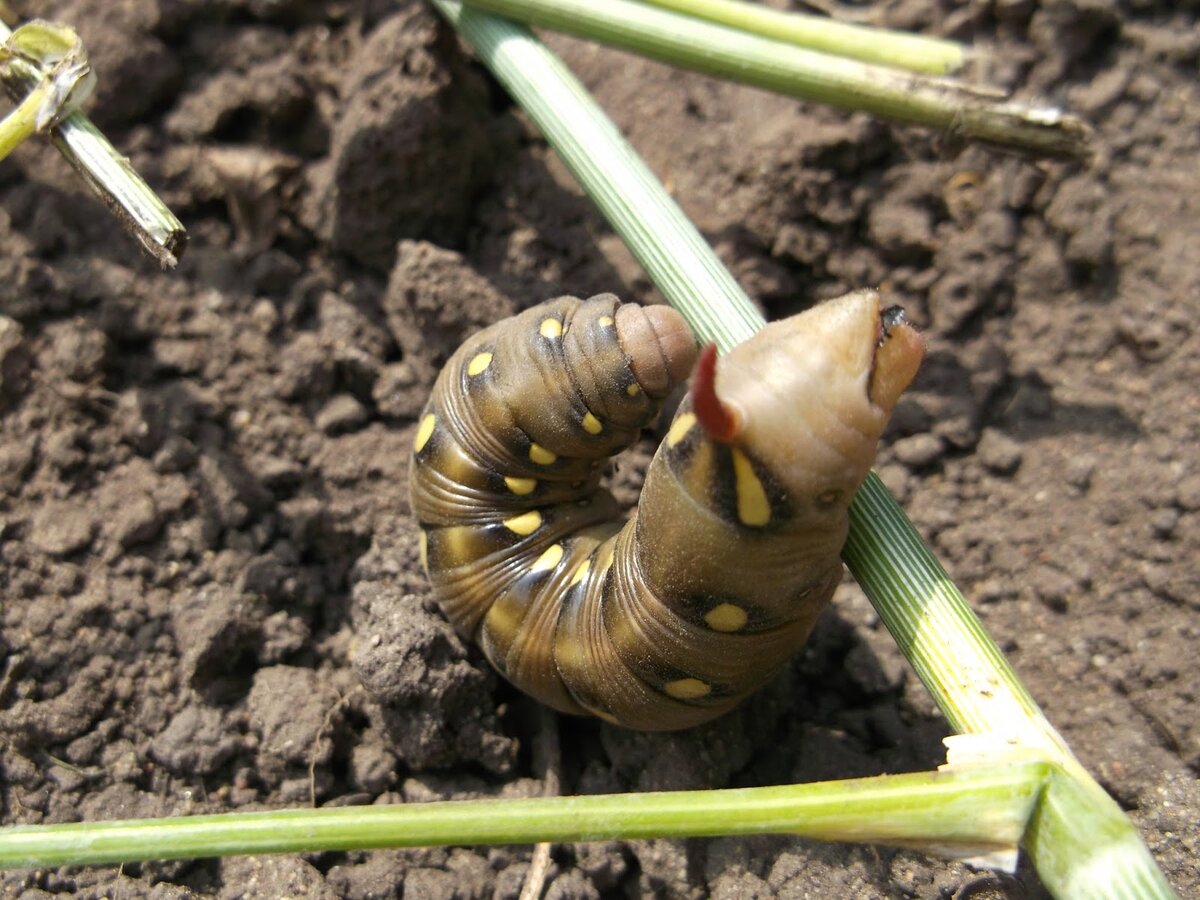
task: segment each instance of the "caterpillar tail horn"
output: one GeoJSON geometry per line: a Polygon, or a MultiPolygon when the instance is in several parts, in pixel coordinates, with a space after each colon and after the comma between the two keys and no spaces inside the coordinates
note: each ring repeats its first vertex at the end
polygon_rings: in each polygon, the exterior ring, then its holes
{"type": "Polygon", "coordinates": [[[740,417],[736,409],[721,400],[715,390],[717,351],[716,344],[710,343],[701,350],[695,367],[692,384],[693,409],[697,420],[708,435],[719,442],[731,443],[741,431],[740,417]]]}

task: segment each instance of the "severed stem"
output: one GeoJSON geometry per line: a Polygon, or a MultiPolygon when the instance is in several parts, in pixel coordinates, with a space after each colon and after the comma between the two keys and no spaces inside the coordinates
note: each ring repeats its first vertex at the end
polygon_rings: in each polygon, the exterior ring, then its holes
{"type": "Polygon", "coordinates": [[[971,57],[968,49],[957,42],[898,31],[839,21],[829,17],[775,9],[762,3],[743,0],[641,0],[643,2],[716,23],[826,53],[932,75],[946,75],[961,69],[971,57]]]}
{"type": "MultiPolygon", "coordinates": [[[[129,162],[82,113],[76,110],[47,124],[51,141],[128,232],[165,268],[174,267],[187,244],[187,235],[183,225],[151,188],[133,169],[129,162]]],[[[33,105],[41,111],[49,73],[42,67],[21,56],[11,56],[0,69],[0,84],[22,111],[34,96],[33,105]]],[[[0,41],[9,41],[16,34],[0,21],[0,41]]],[[[14,125],[13,136],[19,134],[14,125]]]]}
{"type": "Polygon", "coordinates": [[[950,137],[1037,156],[1079,159],[1089,157],[1091,130],[1081,120],[1050,107],[1033,107],[1007,100],[1002,93],[952,80],[925,76],[804,48],[630,0],[470,0],[465,6],[628,50],[666,63],[846,110],[866,112],[882,118],[938,129],[950,137]]]}

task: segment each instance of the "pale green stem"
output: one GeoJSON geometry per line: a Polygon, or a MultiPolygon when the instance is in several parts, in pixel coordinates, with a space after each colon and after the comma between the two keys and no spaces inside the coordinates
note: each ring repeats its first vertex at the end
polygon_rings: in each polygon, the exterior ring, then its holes
{"type": "Polygon", "coordinates": [[[954,729],[960,733],[990,734],[1041,750],[1046,757],[1067,766],[1078,766],[1065,741],[1054,730],[958,590],[874,472],[861,487],[852,504],[850,534],[843,554],[849,567],[877,609],[881,618],[954,729]]]}
{"type": "Polygon", "coordinates": [[[470,7],[628,50],[666,63],[847,110],[867,112],[880,117],[934,128],[954,137],[1043,156],[1086,157],[1090,132],[1080,120],[1050,108],[1034,108],[997,99],[995,92],[981,92],[960,83],[903,72],[806,49],[629,0],[469,0],[470,7]]]}
{"type": "Polygon", "coordinates": [[[1175,893],[1155,863],[1133,824],[1097,783],[1078,770],[1056,767],[1030,823],[1022,844],[1036,864],[1041,880],[1059,897],[1074,900],[1106,900],[1119,898],[1175,898],[1175,893]]]}
{"type": "Polygon", "coordinates": [[[934,75],[945,75],[960,69],[969,58],[965,47],[957,42],[891,30],[841,22],[822,16],[778,10],[758,2],[739,0],[641,0],[651,4],[734,28],[826,53],[858,59],[867,62],[934,75]]]}
{"type": "Polygon", "coordinates": [[[843,558],[900,647],[956,732],[984,736],[990,747],[983,753],[997,758],[1016,746],[1059,764],[1024,843],[1045,885],[1060,898],[1169,898],[1175,895],[1127,816],[1080,765],[1061,736],[1054,729],[905,514],[873,472],[852,502],[850,532],[843,558]]]}
{"type": "MultiPolygon", "coordinates": [[[[128,159],[117,150],[81,112],[75,111],[50,129],[50,138],[57,148],[129,233],[164,267],[174,267],[187,242],[187,234],[182,224],[132,167],[128,159]]],[[[13,59],[7,63],[3,86],[12,99],[20,105],[42,83],[43,75],[36,67],[20,59],[13,59]]],[[[0,41],[7,41],[12,32],[0,21],[0,41]]]]}
{"type": "MultiPolygon", "coordinates": [[[[900,508],[875,477],[870,478],[852,505],[848,565],[897,639],[902,650],[955,728],[991,737],[996,757],[1028,751],[1058,762],[1081,787],[1071,803],[1057,804],[1052,796],[1045,805],[1044,833],[1090,828],[1100,821],[1123,835],[1122,851],[1111,858],[1116,865],[1130,867],[1121,882],[1149,886],[1139,897],[1172,897],[1171,890],[1124,815],[1074,759],[964,600],[927,549],[900,508]],[[1069,808],[1074,819],[1059,818],[1069,808]]],[[[759,313],[666,191],[566,67],[525,28],[461,6],[451,0],[433,0],[546,137],[669,301],[683,312],[699,337],[727,348],[748,336],[763,322],[759,313]]],[[[1056,855],[1054,842],[1033,841],[1027,846],[1049,888],[1059,896],[1096,876],[1090,855],[1056,855]]],[[[1103,878],[1093,886],[1104,890],[1103,878]]]]}
{"type": "Polygon", "coordinates": [[[234,813],[165,819],[16,826],[0,830],[0,868],[117,863],[125,861],[281,852],[310,852],[415,846],[503,844],[730,835],[789,834],[824,840],[859,841],[935,847],[942,851],[967,856],[1014,849],[1053,769],[1045,763],[1029,763],[786,786],[726,790],[475,801],[234,813]]]}
{"type": "Polygon", "coordinates": [[[42,104],[42,91],[34,90],[21,103],[0,122],[0,159],[7,157],[17,146],[36,133],[36,124],[38,112],[42,104]]]}

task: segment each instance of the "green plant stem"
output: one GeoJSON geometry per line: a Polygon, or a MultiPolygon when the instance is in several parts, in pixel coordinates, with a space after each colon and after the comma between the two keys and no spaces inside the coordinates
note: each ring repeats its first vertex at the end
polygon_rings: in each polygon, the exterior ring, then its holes
{"type": "Polygon", "coordinates": [[[845,561],[900,647],[954,729],[960,733],[984,736],[991,745],[985,757],[999,758],[1015,746],[1057,763],[1053,780],[1049,784],[1024,842],[1044,883],[1056,896],[1070,898],[1094,897],[1169,898],[1175,895],[1130,821],[1111,797],[1092,779],[1045,716],[910,521],[873,472],[852,502],[850,534],[844,552],[845,561]]]}
{"type": "Polygon", "coordinates": [[[1105,900],[1109,898],[1175,898],[1174,892],[1154,862],[1132,822],[1096,782],[1074,770],[1055,766],[1022,843],[1037,866],[1040,878],[1059,897],[1075,900],[1105,900]]]}
{"type": "Polygon", "coordinates": [[[862,61],[934,75],[946,75],[958,70],[967,62],[968,54],[964,46],[956,42],[891,30],[841,22],[822,16],[777,10],[758,2],[742,0],[641,0],[647,3],[739,30],[756,34],[826,53],[858,59],[862,61]]]}
{"type": "MultiPolygon", "coordinates": [[[[1118,851],[1110,848],[1111,863],[1125,868],[1120,880],[1093,864],[1092,856],[1073,852],[1082,845],[1035,839],[1025,844],[1049,889],[1062,897],[1085,886],[1103,897],[1111,884],[1137,884],[1146,890],[1127,896],[1172,897],[1172,891],[1125,816],[1075,760],[896,503],[876,477],[870,477],[851,507],[851,535],[845,553],[848,565],[899,642],[900,647],[955,729],[990,737],[991,754],[998,759],[1017,752],[1034,753],[1059,764],[1078,788],[1067,803],[1049,795],[1039,808],[1044,818],[1039,834],[1054,835],[1100,827],[1122,836],[1118,851]]],[[[763,318],[662,186],[566,67],[523,27],[464,7],[452,0],[433,0],[549,141],[669,301],[683,313],[699,337],[728,348],[754,332],[763,318]]]]}
{"type": "Polygon", "coordinates": [[[826,840],[861,841],[929,846],[967,856],[1014,848],[1052,770],[1047,764],[1030,763],[788,786],[725,790],[476,801],[240,813],[160,819],[11,827],[0,831],[0,867],[100,864],[139,860],[259,853],[367,849],[385,847],[526,843],[751,834],[791,834],[826,840]]]}
{"type": "Polygon", "coordinates": [[[763,319],[700,234],[602,110],[590,98],[566,68],[527,29],[447,0],[433,0],[434,6],[449,18],[480,54],[485,64],[522,106],[671,303],[691,293],[724,298],[729,302],[719,307],[679,306],[695,333],[716,340],[725,351],[760,329],[763,319]],[[675,259],[687,259],[688,266],[680,266],[675,259]]]}
{"type": "MultiPolygon", "coordinates": [[[[75,110],[50,129],[50,138],[56,147],[128,232],[165,268],[174,266],[187,244],[187,234],[182,224],[149,186],[133,169],[130,163],[99,131],[84,114],[75,110]]],[[[19,59],[13,59],[6,65],[2,86],[15,103],[23,105],[30,94],[38,90],[45,75],[37,67],[19,59]]],[[[13,33],[0,21],[0,41],[7,41],[13,33]]]]}
{"type": "Polygon", "coordinates": [[[1086,157],[1089,131],[1080,120],[1051,109],[998,101],[994,92],[982,93],[958,83],[916,75],[806,49],[629,0],[469,0],[470,7],[628,50],[666,63],[850,111],[864,111],[883,118],[935,128],[954,137],[1041,156],[1077,158],[1086,157]]]}
{"type": "Polygon", "coordinates": [[[25,97],[0,123],[0,160],[4,159],[19,145],[36,133],[36,126],[38,111],[42,104],[42,91],[35,90],[25,97]]]}
{"type": "Polygon", "coordinates": [[[1048,721],[947,574],[878,477],[872,472],[852,502],[850,534],[843,555],[850,569],[876,607],[881,618],[954,729],[959,733],[992,734],[1016,739],[1022,746],[1039,748],[1047,757],[1068,766],[1078,766],[1068,747],[1048,721]]]}

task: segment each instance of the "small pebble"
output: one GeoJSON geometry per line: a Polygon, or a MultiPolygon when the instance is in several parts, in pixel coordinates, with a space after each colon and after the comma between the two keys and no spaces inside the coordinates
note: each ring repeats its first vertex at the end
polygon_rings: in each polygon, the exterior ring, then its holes
{"type": "Polygon", "coordinates": [[[1183,588],[1175,573],[1170,566],[1153,563],[1148,563],[1142,566],[1141,572],[1143,583],[1153,594],[1164,599],[1175,602],[1190,602],[1192,599],[1189,592],[1183,588]]]}
{"type": "Polygon", "coordinates": [[[940,439],[930,434],[919,434],[901,439],[893,444],[893,452],[897,459],[910,468],[923,468],[933,464],[940,459],[943,453],[943,445],[940,439]]]}
{"type": "Polygon", "coordinates": [[[1066,482],[1080,491],[1085,492],[1089,489],[1097,463],[1095,457],[1087,454],[1073,456],[1066,464],[1064,474],[1066,482]]]}
{"type": "Polygon", "coordinates": [[[1015,591],[1010,581],[998,578],[989,578],[975,586],[972,596],[973,600],[981,604],[997,603],[1011,598],[1015,595],[1015,591]]]}
{"type": "Polygon", "coordinates": [[[1074,580],[1064,572],[1054,567],[1045,565],[1039,565],[1032,574],[1032,582],[1034,590],[1040,600],[1048,607],[1057,612],[1064,612],[1068,609],[1070,599],[1076,592],[1076,585],[1074,580]]]}
{"type": "Polygon", "coordinates": [[[198,452],[194,444],[187,439],[173,434],[165,440],[161,448],[154,456],[152,462],[156,471],[163,474],[185,471],[194,465],[198,456],[198,452]]]}
{"type": "Polygon", "coordinates": [[[430,385],[420,383],[417,373],[412,365],[406,360],[383,367],[374,385],[372,391],[372,398],[378,411],[385,416],[398,419],[415,418],[424,406],[429,393],[430,385]]]}
{"type": "Polygon", "coordinates": [[[913,479],[909,471],[904,466],[893,463],[888,463],[878,468],[877,473],[891,494],[900,502],[907,500],[911,492],[913,479]]]}
{"type": "Polygon", "coordinates": [[[91,542],[97,528],[97,521],[89,507],[55,500],[43,506],[34,517],[30,533],[30,540],[39,551],[56,556],[66,556],[86,548],[91,542]]]}
{"type": "Polygon", "coordinates": [[[329,400],[316,415],[315,420],[317,427],[327,434],[336,434],[355,430],[360,427],[367,421],[368,413],[366,409],[356,398],[348,394],[340,394],[329,400]]]}
{"type": "Polygon", "coordinates": [[[252,469],[254,473],[263,484],[272,489],[289,488],[299,483],[303,477],[304,469],[300,463],[290,458],[262,455],[252,459],[252,469]]]}
{"type": "Polygon", "coordinates": [[[1020,444],[1001,431],[989,428],[984,431],[977,448],[977,454],[980,461],[984,466],[995,474],[1007,476],[1013,474],[1021,465],[1023,452],[1020,444]]]}
{"type": "Polygon", "coordinates": [[[1156,511],[1151,520],[1151,526],[1156,536],[1162,539],[1170,538],[1174,534],[1180,518],[1179,510],[1172,508],[1163,508],[1156,511]]]}
{"type": "Polygon", "coordinates": [[[1181,480],[1177,487],[1176,495],[1179,506],[1188,511],[1194,511],[1200,508],[1200,475],[1191,475],[1181,480]]]}
{"type": "Polygon", "coordinates": [[[114,511],[105,528],[121,546],[126,548],[150,541],[160,532],[166,517],[157,507],[151,497],[145,493],[138,493],[125,499],[121,506],[114,511]]]}
{"type": "Polygon", "coordinates": [[[80,320],[50,326],[46,331],[51,339],[50,356],[55,367],[61,369],[68,378],[77,382],[92,382],[100,377],[110,351],[110,342],[104,333],[80,320]]]}
{"type": "Polygon", "coordinates": [[[255,302],[251,310],[251,321],[264,333],[270,333],[277,325],[279,321],[279,314],[274,302],[264,298],[255,302]]]}

